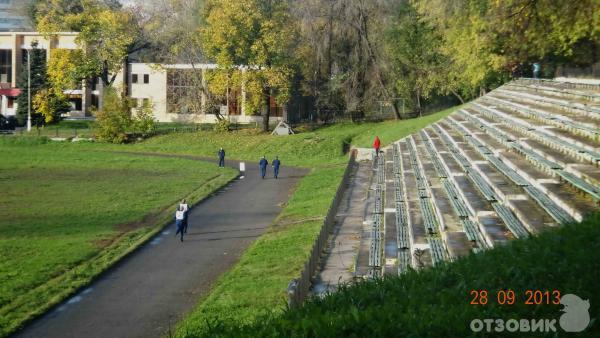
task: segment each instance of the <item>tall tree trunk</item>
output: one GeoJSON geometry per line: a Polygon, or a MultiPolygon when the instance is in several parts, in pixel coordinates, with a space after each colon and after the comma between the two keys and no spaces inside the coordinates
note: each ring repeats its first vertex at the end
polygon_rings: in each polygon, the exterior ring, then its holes
{"type": "Polygon", "coordinates": [[[416,107],[420,118],[422,115],[422,111],[420,95],[420,89],[417,89],[416,94],[416,107]]]}
{"type": "Polygon", "coordinates": [[[458,94],[455,90],[451,90],[451,92],[454,96],[458,98],[462,105],[463,104],[465,103],[464,100],[461,95],[458,94]]]}
{"type": "Polygon", "coordinates": [[[393,99],[389,93],[381,73],[381,70],[378,64],[374,49],[369,38],[368,29],[368,17],[365,15],[362,3],[359,4],[360,18],[361,22],[359,32],[365,40],[368,54],[371,62],[375,71],[376,76],[384,97],[388,102],[390,102],[393,108],[396,120],[401,119],[400,112],[397,106],[393,101],[393,99]]]}
{"type": "Polygon", "coordinates": [[[264,113],[263,114],[263,132],[268,132],[269,130],[270,109],[272,108],[270,106],[271,88],[266,88],[264,92],[266,103],[266,108],[264,113]]]}
{"type": "Polygon", "coordinates": [[[332,51],[333,29],[333,18],[334,2],[332,2],[329,11],[329,15],[328,20],[329,18],[328,27],[329,25],[328,34],[327,59],[327,73],[328,79],[331,79],[332,75],[332,51]]]}

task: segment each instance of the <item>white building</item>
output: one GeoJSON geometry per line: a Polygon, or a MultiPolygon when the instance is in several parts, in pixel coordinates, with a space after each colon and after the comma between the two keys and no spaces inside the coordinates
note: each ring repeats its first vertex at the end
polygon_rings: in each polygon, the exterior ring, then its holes
{"type": "MultiPolygon", "coordinates": [[[[51,51],[55,49],[77,49],[78,47],[75,40],[78,33],[68,32],[57,33],[51,37],[46,37],[36,32],[0,32],[0,114],[7,116],[11,116],[15,115],[17,107],[16,100],[22,89],[17,87],[17,80],[27,63],[27,57],[28,51],[32,49],[32,44],[37,42],[37,48],[46,51],[46,60],[50,59],[52,55],[51,51]]],[[[95,98],[96,102],[100,93],[82,85],[82,87],[71,90],[65,92],[68,96],[72,106],[71,116],[84,116],[95,98]]]]}
{"type": "MultiPolygon", "coordinates": [[[[243,86],[229,89],[218,102],[210,98],[206,90],[206,74],[217,67],[215,64],[175,64],[127,63],[116,77],[113,87],[125,89],[128,96],[137,101],[139,107],[146,102],[151,105],[155,118],[160,122],[214,123],[217,119],[215,112],[219,112],[232,123],[245,123],[262,122],[262,117],[250,114],[245,108],[246,93],[243,86]]],[[[56,33],[50,37],[46,37],[36,32],[0,32],[0,114],[6,117],[15,115],[17,108],[16,100],[22,89],[17,87],[17,79],[26,66],[27,54],[35,41],[39,45],[36,47],[46,52],[46,60],[51,59],[53,49],[76,49],[80,47],[76,44],[77,33],[73,32],[56,33]]],[[[78,88],[66,91],[72,106],[69,117],[91,117],[91,107],[101,108],[103,88],[99,80],[89,82],[89,86],[84,83],[78,88]]],[[[274,98],[270,98],[271,114],[271,121],[275,123],[281,120],[285,113],[285,107],[278,106],[274,98]]],[[[266,105],[261,109],[266,110],[266,105]]]]}
{"type": "MultiPolygon", "coordinates": [[[[128,96],[137,101],[138,107],[143,106],[145,102],[152,105],[155,118],[160,122],[213,123],[217,120],[213,110],[218,109],[220,113],[234,123],[250,123],[263,121],[261,116],[247,114],[245,107],[246,94],[243,88],[232,88],[222,101],[215,105],[208,102],[207,95],[201,88],[206,88],[206,74],[218,66],[214,64],[163,64],[141,63],[129,63],[117,77],[114,86],[118,88],[125,88],[128,96]]],[[[281,121],[286,109],[278,105],[272,97],[271,102],[271,118],[273,122],[281,121]]]]}

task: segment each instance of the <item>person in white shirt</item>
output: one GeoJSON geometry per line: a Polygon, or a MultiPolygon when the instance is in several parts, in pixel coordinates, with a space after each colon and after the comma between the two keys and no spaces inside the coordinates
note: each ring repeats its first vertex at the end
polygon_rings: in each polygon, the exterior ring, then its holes
{"type": "Polygon", "coordinates": [[[179,205],[180,208],[182,208],[184,215],[183,225],[184,233],[187,233],[188,224],[188,220],[189,208],[188,204],[187,204],[185,199],[183,199],[179,205]]]}
{"type": "Polygon", "coordinates": [[[182,208],[183,207],[179,206],[175,214],[175,218],[177,230],[175,235],[180,234],[180,241],[183,242],[184,230],[184,221],[185,213],[182,208]]]}

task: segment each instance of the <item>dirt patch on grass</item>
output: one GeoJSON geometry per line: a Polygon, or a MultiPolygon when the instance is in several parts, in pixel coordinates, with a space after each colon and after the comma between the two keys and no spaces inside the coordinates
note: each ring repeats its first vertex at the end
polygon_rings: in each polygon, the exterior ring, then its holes
{"type": "Polygon", "coordinates": [[[106,248],[114,243],[122,237],[128,233],[144,227],[150,227],[154,226],[159,223],[160,220],[164,218],[168,210],[168,206],[162,210],[158,212],[154,212],[149,214],[145,216],[140,220],[132,222],[127,223],[123,223],[116,225],[117,234],[113,236],[93,241],[94,246],[100,249],[106,248]]]}
{"type": "Polygon", "coordinates": [[[138,229],[142,227],[151,226],[155,225],[158,221],[166,212],[168,208],[164,208],[158,212],[153,212],[145,216],[140,220],[133,222],[125,223],[117,225],[118,232],[127,232],[138,229]]]}

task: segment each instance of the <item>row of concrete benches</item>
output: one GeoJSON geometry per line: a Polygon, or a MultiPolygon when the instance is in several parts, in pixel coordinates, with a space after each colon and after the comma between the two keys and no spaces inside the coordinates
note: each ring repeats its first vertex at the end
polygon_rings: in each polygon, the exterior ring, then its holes
{"type": "Polygon", "coordinates": [[[479,103],[473,103],[473,107],[477,109],[481,113],[493,119],[506,122],[509,127],[517,131],[525,134],[549,146],[565,152],[569,153],[575,157],[584,159],[596,164],[600,159],[600,154],[596,151],[588,149],[577,144],[571,140],[566,140],[555,135],[552,135],[542,129],[528,123],[512,115],[504,113],[492,106],[483,105],[479,103]]]}
{"type": "Polygon", "coordinates": [[[548,93],[535,89],[528,88],[524,86],[510,84],[501,87],[496,90],[507,93],[511,96],[530,99],[538,105],[544,105],[548,107],[553,107],[563,111],[595,119],[600,119],[600,104],[586,99],[568,98],[561,97],[552,92],[548,93]]]}
{"type": "MultiPolygon", "coordinates": [[[[560,223],[572,222],[573,218],[564,210],[560,207],[555,202],[548,198],[542,199],[539,198],[539,189],[533,186],[533,182],[527,180],[499,159],[494,157],[493,161],[491,156],[487,158],[497,169],[516,184],[525,188],[528,187],[525,191],[533,198],[537,201],[540,206],[545,210],[556,220],[560,223]]],[[[505,142],[510,149],[510,147],[524,154],[526,158],[537,163],[545,164],[541,162],[546,160],[518,143],[493,126],[470,114],[470,113],[462,109],[461,115],[479,127],[483,131],[496,138],[501,141],[505,142]]],[[[554,165],[548,165],[549,168],[554,165]]]]}
{"type": "Polygon", "coordinates": [[[400,149],[398,144],[394,143],[392,151],[393,162],[394,182],[395,191],[394,193],[395,199],[397,244],[398,248],[398,259],[397,263],[398,269],[398,274],[406,273],[411,266],[412,257],[410,247],[410,242],[409,221],[406,192],[402,176],[403,176],[403,171],[402,162],[400,154],[400,149]]]}
{"type": "Polygon", "coordinates": [[[520,103],[505,99],[503,96],[498,97],[489,95],[486,100],[517,113],[522,114],[528,117],[548,123],[563,129],[586,136],[593,140],[600,138],[600,130],[596,128],[594,123],[583,123],[575,121],[565,116],[561,115],[548,113],[542,110],[534,108],[531,108],[520,103]]]}
{"type": "Polygon", "coordinates": [[[579,99],[591,102],[600,102],[600,95],[596,94],[599,90],[597,85],[557,82],[557,81],[538,79],[521,79],[509,83],[508,86],[516,87],[520,87],[525,90],[532,91],[554,95],[570,99],[579,99]]]}
{"type": "Polygon", "coordinates": [[[520,142],[513,137],[508,135],[489,124],[485,124],[483,121],[473,119],[472,115],[463,110],[460,112],[470,120],[479,122],[485,131],[491,131],[490,135],[498,137],[503,141],[509,143],[509,147],[514,149],[521,153],[534,164],[542,167],[559,176],[577,188],[587,193],[594,199],[600,199],[600,188],[577,176],[574,172],[570,172],[570,170],[574,170],[547,159],[540,155],[533,149],[520,142]]]}
{"type": "Polygon", "coordinates": [[[374,163],[376,172],[375,176],[374,203],[374,209],[372,217],[369,257],[369,266],[371,269],[370,276],[375,277],[380,276],[383,258],[383,249],[384,219],[383,215],[384,211],[384,198],[385,176],[385,162],[384,155],[380,154],[374,158],[374,163]]]}
{"type": "MultiPolygon", "coordinates": [[[[464,168],[466,174],[478,189],[480,194],[489,202],[503,222],[513,235],[518,238],[526,236],[527,231],[523,225],[512,212],[500,199],[494,191],[490,184],[483,177],[481,173],[472,167],[464,168]]],[[[443,139],[447,140],[446,147],[452,152],[460,152],[460,150],[447,136],[443,139]]],[[[434,128],[439,135],[444,135],[447,131],[443,130],[437,123],[434,128]]],[[[451,119],[447,119],[448,125],[453,126],[459,134],[461,131],[451,119]]],[[[467,140],[472,137],[469,133],[462,135],[467,140]]]]}
{"type": "Polygon", "coordinates": [[[428,183],[419,163],[414,141],[410,135],[407,139],[407,147],[409,151],[413,171],[417,180],[418,191],[420,199],[419,201],[425,229],[430,236],[438,232],[438,223],[436,215],[432,205],[431,195],[428,188],[428,183]]]}
{"type": "Polygon", "coordinates": [[[469,241],[475,243],[474,248],[475,251],[487,248],[488,246],[483,236],[476,225],[476,221],[472,220],[474,216],[469,210],[464,199],[458,192],[449,172],[440,159],[439,154],[431,140],[429,135],[424,129],[420,133],[428,153],[430,159],[435,163],[439,163],[440,167],[433,166],[436,170],[438,177],[452,207],[456,216],[459,220],[469,241]]]}

